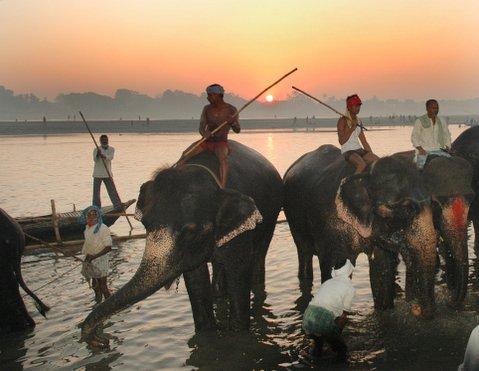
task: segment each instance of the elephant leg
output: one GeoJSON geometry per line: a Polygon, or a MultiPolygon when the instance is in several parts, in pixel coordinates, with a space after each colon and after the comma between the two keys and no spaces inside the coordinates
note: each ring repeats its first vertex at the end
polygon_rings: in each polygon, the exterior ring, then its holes
{"type": "Polygon", "coordinates": [[[379,310],[385,310],[393,308],[394,304],[395,290],[395,275],[397,262],[397,258],[395,254],[383,249],[374,246],[372,254],[368,256],[369,260],[370,274],[370,280],[374,303],[375,308],[379,310]]]}
{"type": "Polygon", "coordinates": [[[265,286],[265,264],[267,252],[273,235],[276,224],[274,222],[260,235],[255,244],[257,246],[255,255],[253,263],[252,278],[251,284],[252,286],[252,291],[254,295],[255,301],[264,301],[266,297],[265,286]]]}
{"type": "Polygon", "coordinates": [[[303,288],[312,286],[313,276],[313,267],[312,263],[314,250],[314,244],[312,236],[305,230],[306,221],[301,221],[297,224],[293,222],[294,218],[288,217],[288,221],[295,244],[297,248],[298,260],[298,278],[300,282],[300,287],[303,288]],[[298,225],[301,224],[301,227],[298,225]]]}
{"type": "Polygon", "coordinates": [[[229,306],[230,328],[234,330],[248,330],[250,323],[250,297],[251,285],[252,255],[248,251],[251,245],[251,241],[245,234],[234,239],[231,244],[227,259],[225,263],[225,268],[226,284],[229,301],[229,306]]]}
{"type": "Polygon", "coordinates": [[[467,234],[467,218],[469,211],[469,203],[462,197],[458,196],[443,206],[442,210],[441,227],[441,233],[443,241],[446,272],[446,279],[451,295],[451,304],[455,306],[460,306],[464,300],[467,293],[468,277],[469,270],[468,261],[467,234]]]}
{"type": "MultiPolygon", "coordinates": [[[[330,254],[325,254],[323,253],[320,257],[318,256],[321,274],[321,283],[323,283],[332,277],[332,269],[334,264],[332,255],[330,254]]],[[[318,249],[319,252],[322,249],[318,249]]]]}
{"type": "Polygon", "coordinates": [[[1,308],[0,309],[0,332],[10,332],[21,331],[26,329],[35,327],[35,323],[28,312],[20,293],[18,284],[13,273],[14,272],[5,271],[0,275],[1,285],[0,291],[3,299],[1,308]]]}
{"type": "Polygon", "coordinates": [[[216,328],[216,325],[213,310],[213,295],[208,268],[206,263],[193,270],[183,274],[192,309],[195,327],[197,332],[216,328]]]}

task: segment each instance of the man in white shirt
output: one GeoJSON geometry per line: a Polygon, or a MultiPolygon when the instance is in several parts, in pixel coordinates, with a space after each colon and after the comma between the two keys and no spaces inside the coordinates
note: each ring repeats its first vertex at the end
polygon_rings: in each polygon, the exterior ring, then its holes
{"type": "Polygon", "coordinates": [[[416,150],[416,163],[419,168],[423,168],[425,164],[428,155],[432,155],[449,156],[447,152],[451,145],[451,136],[445,119],[438,116],[439,108],[437,100],[433,99],[429,99],[426,103],[426,114],[418,118],[415,122],[411,137],[411,141],[416,150]]]}
{"type": "Polygon", "coordinates": [[[329,343],[333,351],[337,353],[337,361],[346,361],[347,357],[347,347],[340,335],[346,323],[348,314],[352,314],[351,309],[352,301],[355,294],[355,290],[350,279],[354,268],[353,264],[347,259],[336,264],[332,273],[332,278],[322,283],[317,292],[309,304],[303,316],[303,328],[306,334],[315,341],[311,351],[312,360],[318,360],[321,356],[323,345],[325,341],[329,343]]]}
{"type": "Polygon", "coordinates": [[[463,363],[458,367],[458,371],[470,371],[479,370],[479,326],[476,326],[471,333],[468,341],[464,357],[463,363]]]}
{"type": "Polygon", "coordinates": [[[109,196],[115,208],[121,209],[121,202],[112,180],[108,174],[112,175],[111,166],[111,161],[113,160],[115,151],[113,147],[109,146],[108,136],[104,134],[100,136],[100,142],[101,146],[99,152],[96,147],[93,151],[94,168],[93,173],[93,199],[92,204],[101,208],[100,191],[102,182],[104,182],[109,196]],[[108,170],[108,172],[105,167],[105,163],[108,170]]]}

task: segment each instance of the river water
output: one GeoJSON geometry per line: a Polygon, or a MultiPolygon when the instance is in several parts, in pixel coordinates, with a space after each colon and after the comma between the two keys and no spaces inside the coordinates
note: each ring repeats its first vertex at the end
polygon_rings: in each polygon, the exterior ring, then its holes
{"type": "MultiPolygon", "coordinates": [[[[298,369],[297,354],[306,344],[301,331],[301,299],[298,285],[296,249],[287,224],[278,224],[268,253],[266,265],[266,285],[267,297],[264,305],[252,312],[253,319],[250,333],[219,333],[195,336],[189,300],[183,281],[168,291],[162,290],[107,320],[104,332],[110,337],[110,348],[102,350],[92,349],[79,341],[80,333],[78,326],[94,306],[93,293],[80,275],[80,267],[70,258],[58,258],[47,252],[23,257],[23,277],[31,289],[40,288],[63,273],[62,277],[40,289],[37,294],[52,308],[45,319],[37,313],[30,298],[24,300],[37,325],[33,331],[0,339],[0,369],[69,369],[108,370],[112,368],[124,370],[139,369],[298,369]]],[[[433,320],[423,321],[411,317],[403,297],[398,298],[395,309],[385,313],[375,313],[370,289],[367,256],[360,255],[353,281],[357,294],[353,307],[356,312],[344,332],[351,356],[350,364],[337,366],[327,359],[321,367],[334,369],[435,370],[453,370],[461,363],[469,333],[477,323],[478,295],[475,256],[472,249],[473,233],[470,227],[470,287],[464,310],[456,311],[447,307],[447,292],[439,272],[436,285],[437,313],[433,320]]],[[[78,208],[87,206],[91,199],[92,144],[89,135],[64,135],[58,136],[0,137],[0,206],[15,217],[50,213],[50,199],[54,198],[59,211],[70,211],[74,202],[78,208]]],[[[111,134],[109,143],[117,149],[112,169],[123,201],[137,197],[140,184],[147,180],[157,167],[174,162],[186,146],[198,137],[193,134],[111,134]]],[[[318,131],[312,132],[245,132],[231,137],[259,151],[276,166],[281,175],[298,157],[322,144],[337,143],[335,132],[318,131]]],[[[135,273],[144,249],[144,240],[130,240],[115,244],[112,256],[113,268],[108,280],[114,291],[120,288],[135,273]]],[[[385,155],[410,148],[409,140],[411,128],[397,126],[368,131],[367,137],[377,155],[385,155]]],[[[129,229],[125,219],[120,219],[111,229],[117,235],[126,235],[129,229]]],[[[453,140],[464,129],[452,125],[453,140]]],[[[404,267],[401,262],[399,282],[404,287],[404,267]]],[[[135,233],[143,233],[143,227],[134,220],[135,233]]],[[[319,284],[318,264],[315,260],[315,285],[319,284]]],[[[109,201],[103,189],[102,199],[106,205],[109,201]]]]}

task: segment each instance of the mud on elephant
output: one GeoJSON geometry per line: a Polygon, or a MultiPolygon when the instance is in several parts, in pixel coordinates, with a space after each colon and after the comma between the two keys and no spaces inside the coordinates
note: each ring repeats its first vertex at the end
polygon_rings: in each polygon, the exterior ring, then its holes
{"type": "Polygon", "coordinates": [[[230,168],[226,190],[220,189],[217,178],[218,161],[213,154],[205,152],[193,158],[184,166],[159,170],[153,179],[142,185],[138,201],[138,215],[145,227],[147,235],[144,254],[139,267],[133,278],[107,300],[95,308],[82,325],[82,338],[95,341],[94,329],[109,316],[151,295],[163,287],[167,287],[178,277],[183,274],[191,304],[196,331],[214,328],[216,324],[213,308],[214,294],[225,295],[229,304],[230,326],[235,329],[248,329],[250,319],[250,291],[259,296],[264,296],[265,258],[282,202],[282,181],[275,168],[257,152],[237,142],[230,141],[231,153],[228,159],[230,168]],[[213,272],[213,284],[210,280],[207,262],[212,262],[213,272]]]}
{"type": "Polygon", "coordinates": [[[365,252],[369,258],[371,286],[376,309],[393,308],[395,293],[395,278],[398,254],[402,255],[407,267],[406,290],[410,297],[418,300],[425,318],[431,316],[434,309],[434,282],[437,242],[431,205],[424,183],[415,166],[407,161],[391,157],[381,158],[362,174],[350,176],[354,171],[353,167],[345,161],[338,148],[331,145],[324,145],[298,159],[287,171],[284,177],[285,211],[298,252],[299,266],[298,276],[303,287],[310,286],[313,278],[312,257],[317,254],[320,263],[322,283],[331,277],[331,269],[337,259],[347,257],[354,261],[359,253],[365,252]]]}
{"type": "Polygon", "coordinates": [[[28,328],[32,328],[36,325],[26,308],[20,293],[19,289],[20,285],[26,293],[33,298],[40,313],[44,316],[49,309],[26,285],[23,279],[21,268],[21,258],[23,254],[25,246],[25,236],[19,224],[3,210],[0,208],[0,291],[2,299],[2,304],[0,307],[0,333],[5,333],[23,330],[28,328]]]}

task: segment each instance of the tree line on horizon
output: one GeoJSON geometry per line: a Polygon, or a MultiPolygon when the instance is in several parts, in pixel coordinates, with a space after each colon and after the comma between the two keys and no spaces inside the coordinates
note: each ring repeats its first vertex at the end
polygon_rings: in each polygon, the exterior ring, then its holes
{"type": "MultiPolygon", "coordinates": [[[[61,93],[52,101],[41,99],[33,94],[16,94],[10,89],[0,86],[0,120],[6,121],[41,120],[45,117],[46,120],[72,120],[76,117],[79,110],[83,111],[88,118],[99,120],[135,120],[148,118],[152,120],[165,119],[198,119],[203,107],[207,102],[205,93],[198,95],[178,90],[166,90],[160,95],[153,97],[129,89],[118,89],[113,97],[92,92],[78,93],[61,93]]],[[[326,108],[299,93],[294,92],[285,100],[268,103],[256,102],[240,115],[244,118],[285,118],[313,116],[318,117],[334,117],[333,113],[326,108]]],[[[401,100],[395,99],[388,99],[384,100],[375,97],[363,100],[363,106],[360,116],[422,115],[425,111],[424,103],[410,99],[401,100]]],[[[479,98],[459,100],[439,100],[442,115],[477,115],[479,111],[479,98]]],[[[344,109],[344,99],[325,95],[318,97],[340,111],[344,109]]],[[[245,98],[232,94],[225,94],[225,100],[239,108],[246,103],[245,98]]]]}

